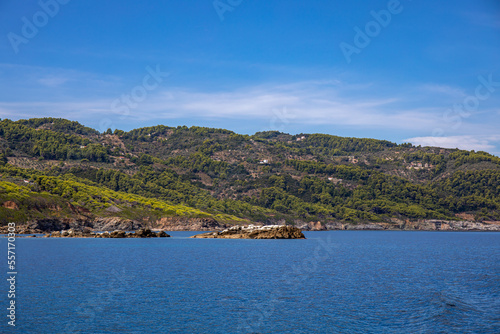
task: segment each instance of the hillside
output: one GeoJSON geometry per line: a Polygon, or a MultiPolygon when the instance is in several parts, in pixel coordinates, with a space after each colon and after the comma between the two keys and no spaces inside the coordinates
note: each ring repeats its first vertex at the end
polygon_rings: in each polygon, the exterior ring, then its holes
{"type": "Polygon", "coordinates": [[[222,129],[156,126],[129,131],[109,130],[103,134],[75,122],[61,119],[45,118],[16,121],[0,120],[0,205],[0,222],[34,220],[44,217],[120,217],[129,219],[154,221],[166,217],[208,217],[228,224],[246,221],[269,223],[284,222],[295,224],[311,222],[354,224],[374,222],[393,223],[423,219],[500,221],[500,158],[483,152],[412,146],[371,139],[347,138],[321,134],[290,135],[274,131],[243,135],[222,129]]]}

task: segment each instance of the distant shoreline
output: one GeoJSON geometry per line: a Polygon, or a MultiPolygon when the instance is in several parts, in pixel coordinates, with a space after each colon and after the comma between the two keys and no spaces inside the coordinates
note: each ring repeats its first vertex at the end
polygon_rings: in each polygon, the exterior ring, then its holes
{"type": "MultiPolygon", "coordinates": [[[[232,225],[220,224],[216,221],[202,221],[195,223],[189,220],[183,222],[171,221],[154,224],[142,224],[136,221],[118,219],[110,219],[108,224],[96,224],[83,220],[59,219],[46,219],[16,225],[16,235],[27,237],[34,235],[46,237],[85,237],[90,238],[101,237],[100,233],[113,235],[120,231],[117,238],[128,237],[127,232],[153,231],[152,235],[158,233],[174,231],[211,232],[220,232],[240,226],[244,226],[245,224],[232,225]]],[[[500,222],[496,221],[481,222],[469,221],[429,220],[406,221],[399,220],[391,222],[362,223],[322,222],[297,223],[289,226],[305,232],[310,231],[428,231],[443,232],[447,231],[464,232],[500,232],[500,222]]],[[[0,235],[9,233],[6,226],[0,226],[0,235]]],[[[255,227],[262,226],[269,228],[273,226],[277,227],[284,225],[266,225],[256,223],[255,227]]]]}

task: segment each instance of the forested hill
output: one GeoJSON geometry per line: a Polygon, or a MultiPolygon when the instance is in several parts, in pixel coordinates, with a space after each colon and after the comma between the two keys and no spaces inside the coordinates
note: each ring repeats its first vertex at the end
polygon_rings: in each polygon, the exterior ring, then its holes
{"type": "Polygon", "coordinates": [[[127,132],[118,130],[101,133],[78,123],[62,119],[45,118],[15,121],[0,120],[0,222],[29,220],[44,217],[73,217],[87,215],[136,219],[155,219],[174,216],[211,217],[226,223],[248,221],[271,223],[286,221],[290,223],[315,221],[352,223],[367,222],[390,222],[423,219],[464,219],[480,221],[500,221],[500,158],[483,152],[415,146],[371,139],[347,138],[321,134],[307,134],[291,135],[274,131],[242,135],[223,129],[157,126],[138,129],[127,132]]]}

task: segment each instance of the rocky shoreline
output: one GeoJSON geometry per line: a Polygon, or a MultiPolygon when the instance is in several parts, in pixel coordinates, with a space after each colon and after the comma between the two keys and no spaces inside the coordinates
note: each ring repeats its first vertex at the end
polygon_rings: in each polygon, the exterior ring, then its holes
{"type": "Polygon", "coordinates": [[[111,232],[106,231],[101,233],[97,232],[92,232],[88,233],[77,231],[72,230],[64,231],[58,232],[60,231],[53,232],[44,236],[50,238],[157,238],[155,237],[164,238],[172,237],[164,231],[155,232],[148,229],[140,229],[140,230],[129,232],[118,230],[111,232]]]}
{"type": "Polygon", "coordinates": [[[493,222],[456,221],[442,220],[427,220],[409,221],[395,220],[390,223],[369,223],[347,224],[339,222],[330,223],[314,222],[310,222],[306,224],[297,224],[296,226],[303,230],[310,231],[343,230],[383,230],[406,231],[477,231],[500,232],[500,222],[497,221],[493,222]]]}
{"type": "MultiPolygon", "coordinates": [[[[97,232],[134,231],[146,230],[169,231],[223,231],[231,228],[231,225],[222,224],[211,218],[193,218],[173,217],[165,218],[151,222],[127,219],[116,217],[90,219],[78,218],[49,218],[36,220],[23,224],[16,224],[16,234],[20,235],[27,234],[49,234],[55,232],[73,231],[72,235],[92,235],[97,232]]],[[[407,231],[477,231],[500,232],[500,221],[485,222],[467,221],[433,220],[420,220],[414,221],[394,219],[390,222],[362,223],[354,223],[350,224],[339,222],[310,222],[296,221],[293,226],[303,231],[351,230],[384,230],[407,231]]],[[[6,226],[0,226],[0,235],[9,233],[6,226]]],[[[277,225],[265,225],[269,226],[285,226],[283,221],[277,225]]]]}
{"type": "Polygon", "coordinates": [[[93,232],[95,231],[87,232],[77,231],[70,229],[71,230],[56,231],[49,233],[41,233],[41,231],[34,230],[26,231],[21,231],[24,233],[17,233],[17,236],[23,237],[23,235],[29,235],[26,237],[36,238],[38,234],[44,234],[42,238],[158,238],[167,238],[171,236],[164,231],[160,231],[156,232],[148,229],[142,229],[135,231],[125,232],[127,231],[118,230],[111,232],[106,231],[104,232],[93,232]]]}
{"type": "Polygon", "coordinates": [[[273,225],[261,226],[249,225],[247,226],[236,226],[217,232],[206,233],[193,236],[190,238],[214,238],[237,239],[305,239],[305,237],[301,230],[296,227],[284,225],[273,225]]]}
{"type": "Polygon", "coordinates": [[[33,220],[24,224],[18,224],[18,230],[24,229],[50,232],[55,231],[72,230],[81,232],[90,231],[107,231],[111,232],[116,230],[133,231],[143,229],[150,229],[174,231],[178,230],[183,231],[207,231],[222,230],[230,226],[225,224],[221,224],[212,218],[196,218],[174,217],[164,218],[152,221],[146,220],[135,220],[116,217],[106,217],[90,218],[83,217],[79,218],[49,218],[33,220]]]}

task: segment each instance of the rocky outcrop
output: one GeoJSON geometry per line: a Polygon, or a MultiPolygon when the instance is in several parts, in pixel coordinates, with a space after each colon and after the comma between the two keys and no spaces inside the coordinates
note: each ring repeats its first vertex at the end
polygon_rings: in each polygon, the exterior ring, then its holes
{"type": "Polygon", "coordinates": [[[343,225],[343,230],[381,230],[388,229],[385,225],[374,223],[370,224],[349,224],[343,225]]]}
{"type": "Polygon", "coordinates": [[[279,225],[258,226],[251,225],[247,226],[235,226],[219,232],[206,233],[190,237],[193,238],[216,238],[239,239],[305,239],[305,237],[301,230],[293,226],[279,225]]]}
{"type": "Polygon", "coordinates": [[[89,228],[98,231],[110,231],[121,230],[130,231],[137,230],[143,227],[141,223],[133,220],[116,217],[102,218],[91,219],[83,217],[85,218],[55,218],[39,219],[28,223],[26,228],[35,229],[46,232],[66,230],[71,230],[83,232],[85,229],[89,228]]]}
{"type": "Polygon", "coordinates": [[[3,207],[7,208],[8,209],[14,210],[18,210],[19,208],[17,204],[15,202],[11,201],[7,201],[3,203],[3,207]]]}
{"type": "Polygon", "coordinates": [[[154,238],[158,237],[160,238],[171,237],[167,233],[163,231],[157,232],[152,231],[149,229],[141,229],[132,233],[127,233],[123,231],[114,231],[110,233],[108,232],[101,233],[99,234],[95,234],[96,239],[97,238],[154,238]]]}
{"type": "MultiPolygon", "coordinates": [[[[462,221],[436,220],[420,220],[414,221],[394,219],[391,223],[384,222],[376,223],[352,223],[350,224],[338,222],[330,222],[323,225],[326,230],[383,230],[432,231],[500,231],[500,224],[496,222],[484,222],[462,221]]],[[[310,223],[306,224],[300,224],[296,226],[304,230],[317,230],[317,223],[310,223]]]]}
{"type": "Polygon", "coordinates": [[[223,230],[229,226],[225,224],[221,224],[216,220],[212,218],[195,218],[173,217],[166,217],[168,218],[163,218],[155,222],[153,225],[156,228],[169,231],[212,231],[223,230]]]}
{"type": "Polygon", "coordinates": [[[435,231],[500,231],[500,225],[492,223],[484,222],[462,221],[436,220],[426,220],[408,221],[398,222],[394,224],[381,223],[377,225],[383,226],[383,229],[406,230],[435,231]]]}
{"type": "Polygon", "coordinates": [[[170,235],[169,235],[163,231],[161,231],[157,233],[148,229],[142,229],[138,231],[137,231],[134,233],[130,233],[129,237],[143,238],[160,237],[170,237],[170,235]]]}
{"type": "Polygon", "coordinates": [[[307,224],[309,230],[314,231],[320,231],[328,229],[319,221],[317,222],[312,222],[312,221],[307,224]]]}
{"type": "Polygon", "coordinates": [[[86,231],[87,232],[78,231],[71,229],[68,230],[58,231],[46,234],[45,237],[60,238],[84,238],[89,237],[87,238],[94,237],[95,236],[91,233],[86,231]]]}
{"type": "Polygon", "coordinates": [[[111,217],[107,218],[97,218],[93,221],[92,225],[94,230],[99,231],[114,231],[116,230],[131,231],[140,229],[144,227],[142,223],[133,220],[116,217],[111,217]]]}
{"type": "Polygon", "coordinates": [[[158,232],[154,232],[148,229],[141,229],[133,233],[128,233],[124,231],[119,230],[111,232],[111,233],[107,231],[102,233],[87,232],[77,231],[71,229],[69,230],[52,232],[51,234],[46,234],[45,237],[58,238],[146,238],[161,237],[159,238],[171,237],[166,232],[162,231],[158,232]]]}
{"type": "MultiPolygon", "coordinates": [[[[20,226],[16,226],[15,233],[19,235],[24,234],[39,234],[43,233],[43,231],[36,229],[31,229],[26,226],[26,225],[22,225],[20,226]]],[[[0,234],[7,234],[13,232],[11,231],[10,231],[8,226],[6,225],[4,226],[0,226],[0,234]]]]}
{"type": "Polygon", "coordinates": [[[434,220],[430,220],[428,224],[434,225],[436,230],[447,231],[445,230],[454,231],[500,231],[500,225],[492,223],[484,222],[459,221],[448,221],[434,220]]]}
{"type": "Polygon", "coordinates": [[[87,219],[63,218],[48,218],[46,219],[39,219],[34,221],[28,222],[27,227],[29,229],[34,229],[39,230],[44,232],[48,232],[66,230],[84,231],[84,229],[93,227],[93,222],[87,219]]]}
{"type": "Polygon", "coordinates": [[[123,211],[123,210],[115,206],[111,206],[104,210],[105,212],[114,213],[118,213],[122,211],[123,211]]]}

